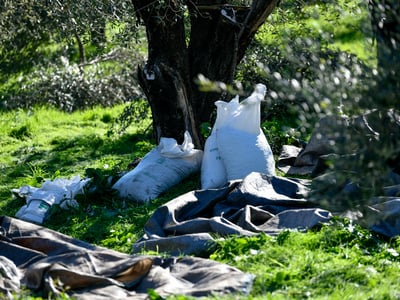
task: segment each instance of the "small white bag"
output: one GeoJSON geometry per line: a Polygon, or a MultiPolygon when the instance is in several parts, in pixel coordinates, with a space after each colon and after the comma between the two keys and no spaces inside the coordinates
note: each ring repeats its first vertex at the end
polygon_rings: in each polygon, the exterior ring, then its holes
{"type": "Polygon", "coordinates": [[[79,206],[78,202],[75,200],[75,196],[84,193],[84,187],[91,179],[89,178],[81,179],[78,174],[71,179],[57,178],[53,180],[46,180],[40,188],[29,186],[22,186],[21,188],[12,190],[13,195],[26,199],[26,204],[20,208],[16,214],[17,218],[39,224],[42,224],[48,216],[49,211],[52,205],[59,204],[61,208],[66,209],[79,206]]]}

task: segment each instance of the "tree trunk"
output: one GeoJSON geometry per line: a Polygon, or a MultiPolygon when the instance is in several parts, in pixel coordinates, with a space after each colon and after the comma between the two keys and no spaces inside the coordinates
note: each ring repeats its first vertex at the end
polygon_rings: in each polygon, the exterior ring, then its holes
{"type": "Polygon", "coordinates": [[[373,30],[374,29],[377,45],[378,68],[384,69],[393,67],[393,64],[399,64],[400,60],[400,5],[398,0],[370,0],[369,2],[371,14],[371,19],[373,30]]]}
{"type": "Polygon", "coordinates": [[[78,45],[80,61],[80,64],[84,64],[86,62],[86,58],[84,46],[82,41],[78,33],[75,33],[75,37],[78,45]]]}
{"type": "Polygon", "coordinates": [[[377,87],[379,98],[375,101],[379,101],[381,105],[385,105],[389,108],[398,105],[398,96],[400,92],[400,84],[399,80],[400,72],[400,5],[398,0],[370,0],[369,5],[371,16],[371,24],[374,31],[377,47],[377,64],[379,77],[378,78],[377,87]]]}
{"type": "Polygon", "coordinates": [[[139,82],[150,104],[153,118],[153,127],[157,141],[162,137],[173,137],[180,143],[183,139],[183,134],[185,130],[189,131],[196,147],[200,148],[204,147],[204,139],[199,132],[202,122],[210,122],[212,114],[215,108],[214,103],[221,96],[215,93],[201,93],[194,81],[198,74],[202,74],[211,80],[231,83],[234,78],[235,71],[257,29],[261,26],[277,4],[278,0],[255,0],[250,8],[237,7],[230,5],[222,5],[216,0],[206,0],[188,1],[187,6],[189,14],[189,20],[185,20],[184,15],[186,7],[174,0],[160,1],[132,0],[139,17],[143,22],[146,28],[148,44],[148,59],[146,65],[138,68],[139,82]],[[190,34],[187,38],[185,24],[190,20],[190,34]]]}

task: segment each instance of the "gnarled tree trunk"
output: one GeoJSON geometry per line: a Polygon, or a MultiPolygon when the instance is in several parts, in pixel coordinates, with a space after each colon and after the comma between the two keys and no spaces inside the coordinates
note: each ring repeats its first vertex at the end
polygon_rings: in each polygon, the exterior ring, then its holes
{"type": "Polygon", "coordinates": [[[194,80],[200,73],[212,81],[232,82],[237,65],[243,57],[248,46],[257,30],[265,21],[276,5],[279,0],[254,0],[250,7],[240,7],[222,3],[217,0],[202,0],[188,1],[185,5],[175,0],[156,1],[144,0],[132,0],[134,6],[146,29],[148,44],[148,57],[146,65],[138,68],[140,84],[146,95],[152,111],[154,132],[158,141],[161,137],[172,137],[181,143],[184,131],[188,130],[191,134],[194,144],[199,148],[203,147],[204,140],[200,133],[200,127],[203,122],[209,122],[214,109],[214,102],[221,96],[215,93],[204,93],[199,91],[194,80]],[[190,15],[185,20],[185,14],[190,15]]]}

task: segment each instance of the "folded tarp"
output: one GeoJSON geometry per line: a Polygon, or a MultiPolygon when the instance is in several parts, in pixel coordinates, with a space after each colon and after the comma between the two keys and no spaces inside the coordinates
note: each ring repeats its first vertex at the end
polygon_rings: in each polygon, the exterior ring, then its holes
{"type": "Polygon", "coordinates": [[[212,235],[241,235],[248,236],[263,233],[274,235],[286,229],[305,230],[311,228],[329,220],[332,216],[330,212],[319,208],[314,204],[305,199],[310,181],[302,179],[288,178],[253,172],[248,175],[242,180],[234,181],[224,188],[192,191],[177,197],[157,209],[145,225],[145,235],[133,245],[133,251],[152,250],[164,251],[175,255],[182,254],[194,254],[198,256],[206,256],[212,250],[215,243],[212,235]]]}
{"type": "Polygon", "coordinates": [[[162,297],[172,295],[205,296],[213,294],[246,293],[250,291],[254,277],[230,266],[203,258],[185,256],[164,258],[156,256],[130,255],[121,253],[84,242],[40,226],[24,221],[4,216],[0,220],[0,294],[11,299],[13,293],[19,294],[21,288],[25,287],[44,296],[49,294],[56,295],[63,291],[75,299],[148,299],[148,291],[152,290],[162,297]]]}

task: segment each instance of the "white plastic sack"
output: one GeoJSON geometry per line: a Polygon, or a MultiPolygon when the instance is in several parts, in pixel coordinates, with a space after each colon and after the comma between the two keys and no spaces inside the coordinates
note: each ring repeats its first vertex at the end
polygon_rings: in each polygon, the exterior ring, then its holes
{"type": "Polygon", "coordinates": [[[203,154],[203,150],[195,149],[189,132],[185,132],[183,145],[178,145],[175,139],[161,137],[159,145],[146,154],[137,166],[132,170],[124,175],[111,187],[119,192],[120,197],[139,202],[146,203],[154,199],[164,192],[190,175],[200,170],[203,154]]]}
{"type": "MultiPolygon", "coordinates": [[[[227,128],[238,131],[258,135],[260,128],[260,111],[261,101],[264,100],[265,95],[266,91],[266,86],[262,84],[257,84],[252,94],[247,98],[242,101],[237,105],[231,106],[232,107],[225,116],[218,129],[227,128]]],[[[237,101],[237,97],[230,102],[237,101]]]]}
{"type": "Polygon", "coordinates": [[[226,127],[220,129],[218,136],[218,146],[227,174],[228,181],[242,179],[252,172],[257,172],[269,175],[275,175],[275,163],[272,151],[268,142],[262,130],[260,128],[258,134],[254,134],[226,127]]]}
{"type": "Polygon", "coordinates": [[[55,204],[59,204],[61,208],[65,209],[78,206],[78,202],[75,200],[75,196],[84,192],[83,187],[92,179],[88,178],[81,180],[79,174],[70,179],[60,178],[52,180],[46,180],[40,188],[29,186],[23,186],[19,189],[13,189],[12,193],[26,199],[26,204],[16,213],[16,217],[21,219],[39,224],[43,223],[51,206],[55,204]]]}
{"type": "Polygon", "coordinates": [[[241,102],[236,110],[220,127],[217,133],[217,142],[221,157],[227,173],[227,177],[228,181],[242,179],[252,172],[258,172],[270,175],[275,175],[275,162],[271,148],[260,126],[260,112],[261,102],[265,98],[266,88],[264,84],[257,84],[253,93],[247,98],[241,102]]]}
{"type": "Polygon", "coordinates": [[[260,127],[260,105],[265,96],[266,88],[264,84],[257,84],[254,91],[248,98],[239,103],[238,97],[236,97],[229,102],[219,101],[215,102],[217,109],[217,117],[211,135],[206,141],[203,161],[201,171],[201,180],[203,189],[214,188],[219,188],[225,184],[230,180],[242,179],[252,172],[259,172],[271,175],[275,175],[275,163],[272,151],[268,142],[263,132],[260,127]]]}
{"type": "Polygon", "coordinates": [[[220,188],[227,183],[227,176],[218,147],[217,140],[217,133],[219,129],[231,116],[235,112],[239,106],[239,97],[237,96],[229,102],[221,101],[216,101],[215,104],[217,108],[217,114],[215,122],[210,135],[206,140],[204,148],[204,153],[201,168],[201,185],[202,189],[220,188]]]}

